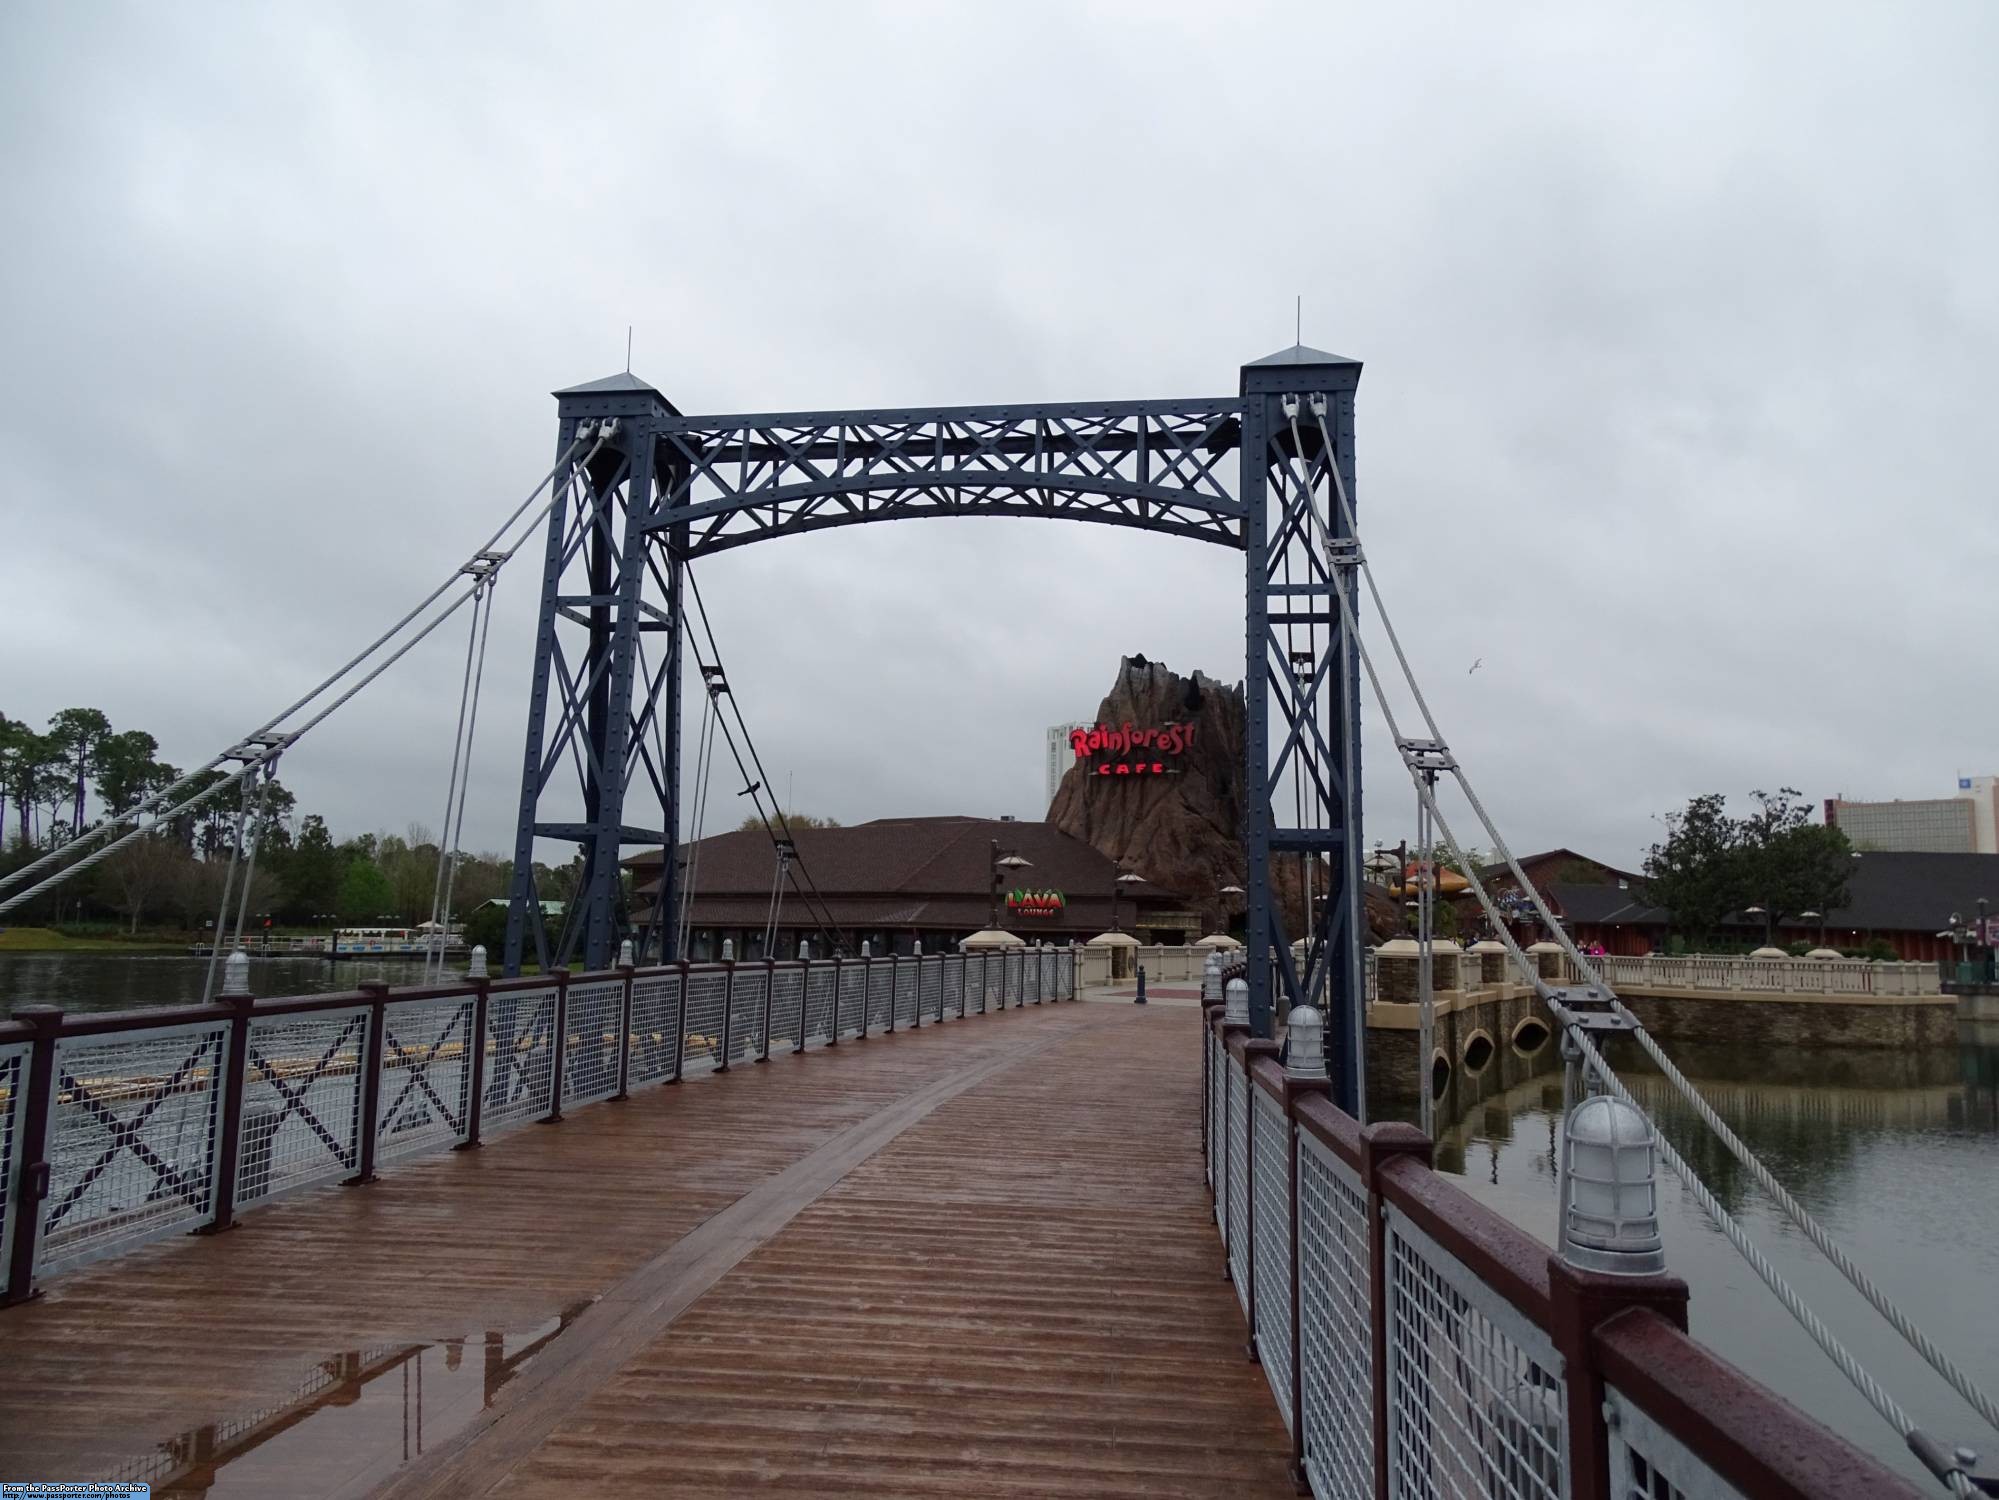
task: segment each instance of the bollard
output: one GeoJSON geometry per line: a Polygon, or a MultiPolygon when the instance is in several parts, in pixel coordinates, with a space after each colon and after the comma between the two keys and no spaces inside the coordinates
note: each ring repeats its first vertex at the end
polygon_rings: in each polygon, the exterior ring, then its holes
{"type": "Polygon", "coordinates": [[[1138,1005],[1144,1005],[1148,1003],[1146,995],[1146,978],[1144,966],[1139,964],[1136,969],[1136,991],[1134,1003],[1138,1005]]]}

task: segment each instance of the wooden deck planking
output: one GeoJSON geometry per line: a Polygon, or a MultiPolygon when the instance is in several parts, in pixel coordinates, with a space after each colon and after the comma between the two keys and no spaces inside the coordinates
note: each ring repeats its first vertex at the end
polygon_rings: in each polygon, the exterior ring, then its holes
{"type": "MultiPolygon", "coordinates": [[[[398,1493],[548,1492],[584,1479],[635,1481],[676,1494],[738,1492],[751,1482],[777,1493],[1285,1494],[1283,1434],[1260,1371],[1249,1365],[1200,1178],[1193,1012],[1068,1006],[1009,1012],[751,1067],[579,1111],[560,1127],[526,1127],[481,1149],[402,1164],[365,1189],[315,1191],[253,1214],[224,1236],[176,1240],[54,1280],[43,1301],[0,1315],[0,1473],[95,1474],[173,1435],[266,1403],[301,1366],[342,1350],[532,1328],[590,1299],[605,1299],[542,1352],[479,1427],[401,1477],[398,1493]],[[689,1306],[661,1311],[627,1295],[702,1224],[723,1225],[749,1201],[768,1201],[771,1237],[689,1306]],[[834,1143],[900,1108],[885,1148],[864,1140],[809,1186],[785,1187],[834,1143]],[[959,1090],[907,1125],[912,1100],[950,1072],[959,1090]],[[524,1421],[540,1402],[556,1419],[539,1432],[524,1421]]],[[[354,1480],[354,1460],[299,1430],[294,1494],[329,1494],[354,1480]]]]}

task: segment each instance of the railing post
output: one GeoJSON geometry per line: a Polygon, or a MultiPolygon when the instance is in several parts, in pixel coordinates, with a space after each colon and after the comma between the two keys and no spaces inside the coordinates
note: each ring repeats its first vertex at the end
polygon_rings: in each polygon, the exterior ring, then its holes
{"type": "Polygon", "coordinates": [[[1563,1361],[1568,1449],[1569,1500],[1621,1500],[1612,1489],[1603,1375],[1595,1353],[1593,1331],[1612,1316],[1634,1306],[1653,1310],[1683,1332],[1687,1329],[1688,1288],[1684,1281],[1664,1276],[1613,1275],[1574,1268],[1558,1254],[1549,1255],[1551,1340],[1563,1361]]]}
{"type": "MultiPolygon", "coordinates": [[[[759,1062],[768,1062],[770,1054],[770,1030],[773,1007],[776,960],[767,956],[764,961],[765,971],[762,1041],[759,1062]]],[[[801,1031],[803,1009],[801,1000],[801,1031]]]]}
{"type": "MultiPolygon", "coordinates": [[[[800,1053],[805,1052],[809,1026],[809,1010],[811,990],[811,958],[807,956],[800,959],[800,1003],[797,1041],[793,1052],[800,1053]]],[[[834,1018],[834,1028],[837,1032],[837,1012],[834,1018]]],[[[835,993],[835,1005],[837,1009],[837,987],[835,993]]]]}
{"type": "Polygon", "coordinates": [[[474,979],[474,1004],[469,1036],[467,1040],[470,1072],[466,1136],[454,1149],[474,1149],[480,1145],[485,1101],[486,1071],[486,1038],[490,1004],[489,979],[483,976],[474,979]]]}
{"type": "Polygon", "coordinates": [[[1278,1058],[1282,1048],[1274,1040],[1252,1037],[1244,1043],[1244,1152],[1240,1167],[1244,1173],[1245,1243],[1244,1266],[1247,1331],[1246,1356],[1253,1364],[1262,1362],[1256,1337],[1257,1317],[1256,1248],[1257,1236],[1255,1189],[1256,1120],[1254,1062],[1260,1057],[1278,1058]]]}
{"type": "Polygon", "coordinates": [[[380,1093],[385,1054],[385,1022],[388,985],[370,980],[357,986],[367,998],[369,1009],[368,1031],[365,1052],[356,1172],[344,1185],[362,1185],[373,1181],[379,1125],[380,1093]]]}
{"type": "Polygon", "coordinates": [[[899,984],[899,968],[900,956],[892,952],[888,956],[890,978],[888,988],[888,999],[886,1033],[893,1034],[896,1029],[896,1014],[899,984]]]}
{"type": "Polygon", "coordinates": [[[920,951],[913,955],[913,970],[912,1029],[920,1029],[923,1015],[922,988],[923,958],[920,951]]]}
{"type": "Polygon", "coordinates": [[[843,968],[845,960],[843,955],[836,953],[831,956],[834,972],[828,1046],[836,1046],[840,1040],[841,1022],[841,1006],[844,990],[843,968]]]}
{"type": "Polygon", "coordinates": [[[1427,1171],[1432,1163],[1433,1143],[1415,1127],[1402,1122],[1388,1122],[1363,1128],[1360,1173],[1367,1200],[1372,1399],[1373,1452],[1375,1456],[1374,1494],[1377,1500],[1389,1500],[1390,1449],[1389,1444],[1390,1405],[1388,1336],[1390,1279],[1386,1267],[1386,1208],[1382,1187],[1382,1172],[1390,1163],[1403,1158],[1415,1158],[1427,1171]]]}
{"type": "Polygon", "coordinates": [[[675,1029],[672,1076],[670,1081],[677,1084],[682,1081],[685,1041],[687,1029],[687,994],[690,963],[684,959],[676,962],[679,984],[675,1029]]]}
{"type": "Polygon", "coordinates": [[[729,1057],[733,1042],[733,1023],[735,972],[735,960],[729,959],[724,962],[725,977],[722,1036],[715,1070],[718,1074],[728,1071],[729,1057]]]}
{"type": "Polygon", "coordinates": [[[863,976],[860,998],[860,1023],[856,1040],[865,1041],[868,1037],[873,969],[875,961],[871,955],[863,955],[860,959],[863,976]]]}
{"type": "Polygon", "coordinates": [[[21,1119],[22,1138],[18,1179],[9,1213],[15,1220],[3,1305],[12,1305],[35,1297],[33,1275],[44,1201],[48,1195],[50,1183],[49,1143],[55,1098],[54,1055],[65,1012],[59,1007],[35,1005],[18,1008],[12,1018],[34,1028],[27,1070],[25,1112],[21,1119]]]}
{"type": "Polygon", "coordinates": [[[549,1110],[538,1123],[559,1123],[562,1119],[562,1106],[567,1045],[569,970],[566,966],[557,968],[554,973],[557,989],[552,1035],[553,1052],[550,1069],[550,1093],[549,1110]]]}
{"type": "Polygon", "coordinates": [[[194,1233],[214,1233],[233,1227],[238,1178],[243,1105],[248,1067],[248,1049],[253,998],[246,994],[226,994],[217,997],[218,1003],[231,1012],[223,1086],[212,1221],[197,1228],[194,1233]]]}
{"type": "Polygon", "coordinates": [[[617,1083],[612,1099],[621,1101],[629,1098],[628,1084],[634,997],[635,964],[620,964],[617,969],[622,979],[620,1009],[620,1038],[617,1083]]]}
{"type": "Polygon", "coordinates": [[[937,1021],[940,1025],[947,1017],[946,1006],[947,973],[949,962],[948,954],[937,956],[935,966],[936,975],[937,1021]]]}

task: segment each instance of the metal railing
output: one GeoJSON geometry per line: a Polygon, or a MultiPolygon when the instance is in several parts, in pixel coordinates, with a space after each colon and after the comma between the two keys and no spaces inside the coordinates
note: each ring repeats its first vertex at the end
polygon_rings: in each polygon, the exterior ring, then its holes
{"type": "Polygon", "coordinates": [[[413,1157],[473,1145],[514,1128],[652,1086],[870,1033],[956,1020],[992,1009],[1077,998],[1077,962],[1071,949],[1028,949],[914,957],[690,964],[393,989],[374,983],[346,993],[266,999],[227,995],[214,1004],[165,1010],[73,1015],[35,1006],[0,1024],[0,1272],[7,1304],[31,1297],[38,1278],[126,1252],[167,1234],[225,1228],[242,1212],[313,1184],[372,1182],[378,1170],[413,1157]]]}
{"type": "Polygon", "coordinates": [[[1619,991],[1649,987],[1814,994],[1889,996],[1935,995],[1942,992],[1934,965],[1858,959],[1771,959],[1688,957],[1629,957],[1605,955],[1591,958],[1601,968],[1603,978],[1619,991]]]}
{"type": "Polygon", "coordinates": [[[1406,1123],[1361,1126],[1331,1104],[1324,1082],[1287,1077],[1270,1042],[1257,1041],[1209,1007],[1203,1045],[1203,1145],[1230,1277],[1244,1310],[1251,1357],[1261,1364],[1292,1442],[1293,1475],[1320,1500],[1691,1500],[1695,1497],[1916,1497],[1915,1488],[1688,1338],[1685,1283],[1667,1277],[1615,1276],[1580,1270],[1430,1169],[1431,1141],[1406,1123]]]}
{"type": "MultiPolygon", "coordinates": [[[[1934,967],[1926,964],[1861,960],[1765,959],[1706,957],[1636,957],[1601,955],[1590,958],[1614,990],[1641,994],[1649,989],[1781,995],[1850,995],[1894,998],[1935,996],[1943,993],[1934,967]]],[[[1365,950],[1365,994],[1370,1003],[1379,999],[1378,960],[1375,948],[1365,950]]],[[[1463,960],[1464,990],[1484,988],[1471,954],[1463,960]]],[[[1559,967],[1549,976],[1570,983],[1580,978],[1565,956],[1550,955],[1559,967]]]]}

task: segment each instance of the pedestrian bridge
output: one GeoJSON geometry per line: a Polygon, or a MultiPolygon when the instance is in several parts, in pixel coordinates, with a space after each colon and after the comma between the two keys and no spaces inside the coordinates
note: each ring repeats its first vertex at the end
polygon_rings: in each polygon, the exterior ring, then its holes
{"type": "Polygon", "coordinates": [[[644,969],[76,1018],[38,1010],[0,1027],[9,1306],[0,1317],[0,1478],[147,1479],[156,1494],[355,1496],[721,1494],[1339,1496],[1879,1496],[1911,1493],[1900,1481],[1687,1339],[1679,1282],[1580,1273],[1428,1169],[1428,1143],[1407,1125],[1359,1126],[1215,1010],[1181,1004],[1079,1004],[1070,954],[1012,954],[644,969]]]}

